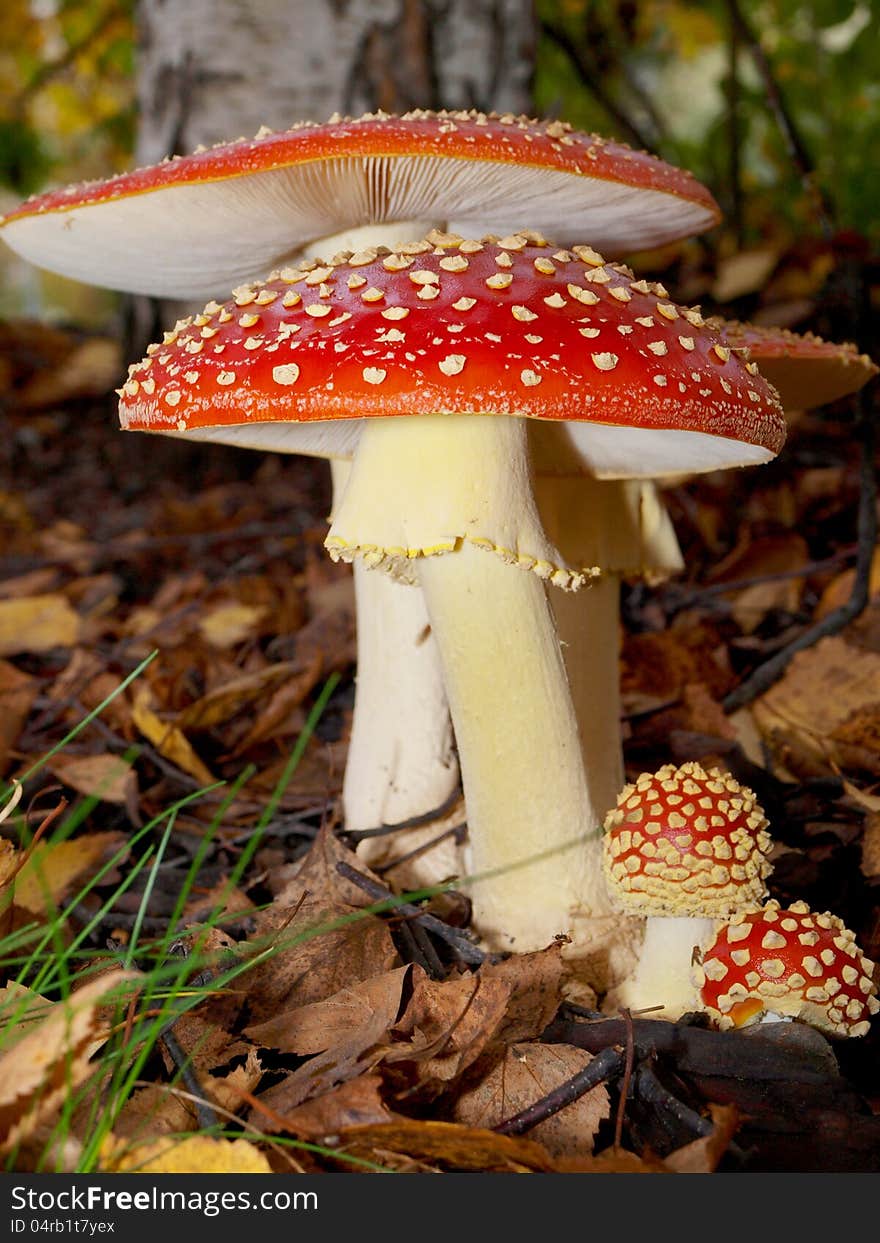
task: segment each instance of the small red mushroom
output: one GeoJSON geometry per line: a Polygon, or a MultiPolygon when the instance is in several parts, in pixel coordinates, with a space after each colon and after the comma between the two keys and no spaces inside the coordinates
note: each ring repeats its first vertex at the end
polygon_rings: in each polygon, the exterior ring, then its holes
{"type": "Polygon", "coordinates": [[[771,900],[763,908],[739,915],[721,927],[703,951],[700,964],[694,968],[694,978],[703,1007],[721,1030],[748,1025],[767,1017],[788,1017],[804,1021],[830,1036],[859,1037],[869,1032],[869,1020],[880,1008],[872,975],[874,967],[856,944],[855,934],[831,913],[813,914],[803,901],[786,908],[771,900]]]}
{"type": "Polygon", "coordinates": [[[696,997],[691,978],[692,961],[702,943],[712,936],[717,920],[754,906],[766,896],[770,844],[766,818],[753,793],[728,774],[687,763],[678,768],[670,764],[653,773],[645,773],[621,792],[616,807],[607,816],[603,860],[609,889],[618,907],[628,914],[647,917],[644,940],[635,970],[617,986],[609,1000],[632,1009],[663,1007],[658,1016],[674,1019],[695,1005],[696,997]]]}

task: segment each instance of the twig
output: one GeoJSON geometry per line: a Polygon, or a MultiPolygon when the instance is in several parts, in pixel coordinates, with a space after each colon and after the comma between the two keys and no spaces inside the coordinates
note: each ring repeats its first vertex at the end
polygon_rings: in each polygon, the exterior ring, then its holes
{"type": "Polygon", "coordinates": [[[444,831],[435,837],[410,851],[384,864],[378,865],[372,865],[373,871],[380,875],[384,874],[431,851],[440,843],[450,837],[455,837],[459,844],[463,841],[463,836],[468,826],[465,821],[444,831]]]}
{"type": "Polygon", "coordinates": [[[816,180],[814,164],[803,139],[786,104],[771,64],[759,40],[742,11],[738,0],[727,0],[728,10],[733,28],[748,51],[763,83],[768,102],[807,192],[814,204],[823,234],[829,238],[833,232],[833,212],[830,203],[816,180]]]}
{"type": "Polygon", "coordinates": [[[407,829],[421,827],[441,818],[455,807],[461,797],[461,791],[457,788],[443,803],[433,809],[398,822],[384,824],[374,828],[363,830],[343,830],[345,837],[356,843],[364,840],[393,834],[407,829]]]}
{"type": "Polygon", "coordinates": [[[170,1028],[166,1028],[161,1034],[160,1039],[184,1083],[192,1095],[200,1128],[209,1129],[219,1125],[219,1120],[211,1105],[204,1098],[202,1085],[200,1084],[189,1056],[184,1051],[170,1028]]]}
{"type": "Polygon", "coordinates": [[[872,563],[878,533],[877,508],[877,484],[874,462],[876,431],[865,401],[856,427],[856,434],[861,450],[860,473],[861,484],[857,525],[857,550],[854,581],[849,600],[812,626],[758,667],[721,702],[726,714],[733,713],[769,689],[780,677],[796,653],[812,646],[822,638],[838,633],[864,610],[869,600],[872,563]]]}
{"type": "Polygon", "coordinates": [[[564,29],[545,20],[540,23],[542,33],[565,53],[583,84],[595,98],[621,132],[621,136],[641,149],[650,150],[651,146],[644,135],[624,111],[602,86],[600,73],[587,57],[583,48],[576,43],[564,29]]]}
{"type": "Polygon", "coordinates": [[[336,866],[337,872],[360,888],[375,901],[394,901],[394,912],[410,917],[421,922],[424,928],[446,942],[462,960],[471,965],[480,965],[490,956],[473,943],[468,937],[429,913],[422,910],[416,906],[405,902],[400,902],[390,889],[373,881],[344,862],[338,862],[336,866]]]}
{"type": "Polygon", "coordinates": [[[622,1137],[626,1106],[633,1070],[635,1046],[632,1015],[627,1008],[621,1011],[626,1030],[625,1057],[623,1079],[621,1086],[615,1122],[615,1128],[613,1146],[615,1151],[619,1151],[622,1143],[622,1137]]]}
{"type": "Polygon", "coordinates": [[[612,1047],[604,1050],[595,1056],[586,1067],[535,1103],[492,1128],[496,1133],[504,1135],[520,1135],[559,1112],[568,1105],[579,1099],[596,1086],[617,1076],[625,1066],[624,1054],[617,1048],[612,1047]]]}
{"type": "Polygon", "coordinates": [[[681,1101],[663,1085],[647,1061],[640,1064],[635,1077],[636,1094],[643,1100],[671,1114],[679,1123],[698,1136],[704,1136],[711,1133],[714,1128],[711,1120],[704,1117],[681,1101]]]}

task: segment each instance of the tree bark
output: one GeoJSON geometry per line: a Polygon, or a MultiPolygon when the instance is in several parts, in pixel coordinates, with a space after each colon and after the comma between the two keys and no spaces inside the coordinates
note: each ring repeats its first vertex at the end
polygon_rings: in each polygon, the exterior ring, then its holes
{"type": "Polygon", "coordinates": [[[204,145],[255,133],[261,125],[282,129],[299,120],[324,120],[335,112],[354,116],[377,109],[398,112],[419,107],[527,112],[530,107],[535,40],[533,0],[294,0],[140,0],[138,11],[138,163],[145,164],[204,145]]]}

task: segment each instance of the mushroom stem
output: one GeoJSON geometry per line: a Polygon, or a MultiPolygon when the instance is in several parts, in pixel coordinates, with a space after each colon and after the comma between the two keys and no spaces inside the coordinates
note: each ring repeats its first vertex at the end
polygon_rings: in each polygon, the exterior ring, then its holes
{"type": "Polygon", "coordinates": [[[475,924],[492,947],[525,951],[540,948],[571,927],[575,912],[603,914],[611,910],[601,866],[601,810],[591,803],[583,771],[577,725],[543,577],[561,585],[581,585],[584,574],[567,566],[545,536],[532,497],[525,420],[447,415],[431,417],[370,419],[365,429],[326,544],[332,556],[355,558],[420,582],[438,647],[459,751],[468,817],[471,871],[494,874],[474,885],[475,924]]]}
{"type": "Polygon", "coordinates": [[[568,678],[571,696],[577,714],[584,771],[592,803],[603,815],[615,805],[618,792],[624,783],[624,773],[620,719],[619,652],[619,577],[613,573],[592,581],[589,587],[577,593],[559,592],[552,594],[551,603],[568,678]]]}
{"type": "Polygon", "coordinates": [[[422,220],[404,220],[374,223],[353,227],[334,234],[320,237],[304,246],[297,254],[297,258],[326,260],[339,251],[357,251],[383,246],[393,247],[405,242],[422,240],[432,228],[444,227],[434,219],[422,220]]]}
{"type": "Polygon", "coordinates": [[[637,966],[629,977],[616,986],[606,998],[605,1009],[626,1008],[634,1011],[652,1008],[651,1017],[676,1020],[689,1010],[698,1007],[697,988],[691,976],[695,950],[709,943],[719,922],[713,918],[653,916],[646,920],[644,937],[637,966]]]}
{"type": "MultiPolygon", "coordinates": [[[[445,804],[459,783],[459,772],[440,663],[422,592],[366,567],[359,558],[353,565],[357,613],[357,670],[355,704],[343,790],[346,829],[357,831],[402,821],[445,804]]],[[[358,851],[367,862],[383,861],[389,845],[384,837],[364,841],[358,851]]],[[[349,470],[348,462],[331,462],[335,495],[341,495],[349,470]]],[[[447,875],[455,872],[455,846],[449,846],[450,857],[441,865],[431,852],[431,869],[447,875]]]]}

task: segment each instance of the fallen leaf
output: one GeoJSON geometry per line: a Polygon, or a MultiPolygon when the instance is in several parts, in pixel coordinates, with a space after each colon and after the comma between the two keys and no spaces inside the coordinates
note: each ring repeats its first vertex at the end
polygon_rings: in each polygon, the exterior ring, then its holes
{"type": "Polygon", "coordinates": [[[50,593],[42,595],[32,596],[0,601],[0,657],[27,652],[41,652],[61,647],[70,647],[77,642],[80,629],[80,619],[63,594],[50,593]]]}
{"type": "Polygon", "coordinates": [[[64,899],[81,877],[90,874],[121,846],[125,839],[122,834],[113,830],[99,833],[84,834],[59,842],[38,842],[16,877],[15,888],[16,904],[35,914],[49,911],[64,899]]]}
{"type": "Polygon", "coordinates": [[[50,770],[65,784],[84,795],[122,806],[132,806],[136,803],[137,791],[137,780],[131,764],[121,756],[109,754],[78,756],[61,753],[53,758],[49,765],[50,770]]]}
{"type": "Polygon", "coordinates": [[[66,1001],[54,1004],[48,1014],[0,1058],[0,1151],[10,1151],[65,1100],[94,1071],[89,1059],[109,1034],[102,1011],[112,993],[120,996],[124,988],[129,994],[139,983],[139,977],[133,972],[115,970],[85,984],[66,1001]]]}
{"type": "MultiPolygon", "coordinates": [[[[589,1053],[569,1045],[530,1042],[511,1045],[479,1083],[460,1094],[453,1108],[453,1119],[471,1126],[491,1129],[546,1096],[588,1066],[593,1059],[589,1053]]],[[[591,1154],[599,1124],[610,1116],[610,1096],[604,1084],[600,1084],[552,1116],[529,1130],[529,1137],[541,1143],[553,1158],[581,1156],[591,1154]]]]}
{"type": "Polygon", "coordinates": [[[709,1107],[714,1129],[707,1135],[699,1138],[673,1151],[665,1159],[666,1166],[676,1173],[687,1174],[713,1173],[727,1150],[739,1124],[739,1115],[734,1107],[710,1103],[709,1107]]]}
{"type": "Polygon", "coordinates": [[[163,756],[204,785],[214,785],[215,778],[197,754],[180,728],[161,719],[153,709],[151,691],[143,684],[136,689],[132,707],[132,718],[136,727],[157,749],[163,756]]]}
{"type": "Polygon", "coordinates": [[[176,718],[176,723],[181,730],[200,730],[209,729],[223,723],[264,695],[272,686],[293,676],[297,669],[292,663],[279,663],[225,682],[181,711],[176,718]]]}
{"type": "Polygon", "coordinates": [[[199,620],[198,627],[205,639],[215,647],[224,648],[232,647],[255,635],[259,624],[268,612],[264,606],[256,606],[235,602],[221,605],[207,613],[199,620]]]}
{"type": "Polygon", "coordinates": [[[269,944],[274,950],[246,974],[250,1008],[254,1023],[263,1022],[282,1010],[331,997],[341,989],[380,974],[400,964],[387,924],[373,914],[357,915],[360,909],[371,904],[365,893],[339,875],[335,865],[342,860],[364,872],[363,863],[341,843],[328,825],[317,836],[294,877],[286,883],[271,905],[256,917],[256,931],[250,942],[257,952],[269,944]]]}
{"type": "Polygon", "coordinates": [[[0,664],[0,774],[5,773],[9,764],[11,750],[17,741],[38,692],[39,685],[36,679],[24,673],[8,661],[2,660],[0,664]]]}
{"type": "Polygon", "coordinates": [[[381,1162],[380,1153],[384,1150],[401,1154],[451,1170],[482,1172],[554,1172],[554,1164],[543,1146],[532,1140],[498,1135],[491,1131],[445,1122],[403,1120],[375,1125],[348,1128],[339,1132],[337,1146],[341,1153],[381,1162]]]}
{"type": "Polygon", "coordinates": [[[181,1174],[268,1174],[272,1172],[268,1160],[252,1143],[242,1139],[231,1140],[200,1135],[177,1138],[170,1137],[132,1145],[128,1142],[110,1139],[101,1152],[101,1169],[116,1173],[181,1174]]]}
{"type": "Polygon", "coordinates": [[[292,1109],[286,1110],[284,1116],[287,1131],[302,1139],[321,1142],[347,1128],[392,1122],[394,1117],[382,1098],[383,1079],[378,1072],[364,1074],[292,1109]]]}

